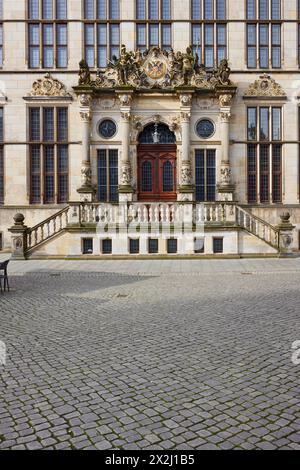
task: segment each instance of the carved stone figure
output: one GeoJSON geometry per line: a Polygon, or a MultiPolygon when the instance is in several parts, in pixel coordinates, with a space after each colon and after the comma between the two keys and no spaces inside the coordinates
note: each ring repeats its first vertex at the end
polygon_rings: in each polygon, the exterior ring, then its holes
{"type": "Polygon", "coordinates": [[[79,85],[90,85],[91,82],[90,71],[89,67],[86,61],[85,60],[81,60],[81,61],[79,64],[80,69],[79,72],[79,85]]]}
{"type": "Polygon", "coordinates": [[[131,172],[130,163],[126,163],[128,164],[123,164],[122,167],[121,179],[120,181],[121,185],[123,185],[127,186],[131,184],[131,172]]]}
{"type": "Polygon", "coordinates": [[[115,58],[109,62],[106,70],[98,70],[94,81],[91,80],[90,71],[85,61],[81,61],[80,65],[79,80],[79,85],[89,85],[95,88],[104,88],[109,89],[127,85],[133,88],[143,88],[147,89],[166,88],[173,88],[183,86],[191,86],[210,90],[214,90],[216,86],[226,86],[231,85],[229,78],[230,70],[227,60],[222,60],[218,69],[213,72],[207,71],[204,66],[199,64],[199,59],[194,57],[191,46],[187,48],[185,53],[178,51],[175,53],[172,49],[169,51],[164,51],[157,47],[154,47],[141,53],[140,51],[132,52],[127,51],[125,45],[121,45],[120,59],[115,58]]]}
{"type": "Polygon", "coordinates": [[[90,164],[89,162],[84,162],[82,163],[81,172],[81,181],[82,187],[91,187],[91,180],[92,176],[90,164]]]}
{"type": "Polygon", "coordinates": [[[226,185],[230,185],[231,171],[229,167],[225,167],[220,169],[222,170],[220,171],[221,175],[221,184],[226,185]]]}
{"type": "Polygon", "coordinates": [[[191,167],[189,162],[184,162],[182,163],[181,174],[181,183],[183,186],[190,185],[192,181],[192,174],[191,167]]]}

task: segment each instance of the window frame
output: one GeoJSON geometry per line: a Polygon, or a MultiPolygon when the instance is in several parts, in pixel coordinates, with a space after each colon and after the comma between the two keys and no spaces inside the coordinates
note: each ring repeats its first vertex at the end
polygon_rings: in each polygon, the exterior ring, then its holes
{"type": "Polygon", "coordinates": [[[283,17],[283,6],[280,1],[279,9],[280,7],[279,18],[273,18],[273,1],[277,0],[267,0],[268,10],[267,18],[260,18],[260,0],[253,0],[254,4],[254,17],[248,18],[248,2],[251,0],[245,0],[245,11],[246,15],[245,22],[245,61],[247,69],[254,70],[278,70],[282,68],[283,54],[282,25],[284,22],[283,17]],[[255,28],[255,43],[250,45],[249,38],[249,27],[255,28]],[[267,27],[267,44],[262,44],[262,26],[267,27]],[[274,40],[273,32],[279,25],[279,45],[274,40]],[[255,63],[254,65],[250,63],[250,56],[249,51],[255,49],[255,63]],[[263,58],[262,51],[267,49],[267,66],[263,66],[263,58]],[[279,63],[276,62],[276,57],[279,57],[279,63]],[[274,53],[279,50],[279,55],[274,53]]]}
{"type": "Polygon", "coordinates": [[[157,18],[150,18],[150,0],[142,0],[145,6],[145,13],[144,18],[138,18],[138,9],[137,4],[139,0],[134,0],[135,26],[135,44],[136,50],[140,50],[141,52],[155,46],[168,51],[172,49],[173,43],[173,35],[172,20],[173,16],[172,11],[173,7],[172,0],[161,0],[157,0],[158,6],[158,13],[157,18]],[[157,26],[158,32],[158,39],[157,44],[151,42],[151,29],[153,26],[157,26]],[[163,1],[169,1],[170,5],[169,10],[169,18],[164,18],[163,11],[163,1]],[[144,27],[144,34],[145,40],[143,45],[139,41],[139,36],[138,31],[140,27],[144,27]],[[169,33],[170,40],[168,44],[164,39],[164,29],[167,25],[170,28],[169,33]]]}
{"type": "Polygon", "coordinates": [[[213,68],[219,64],[222,59],[226,59],[228,56],[228,33],[227,22],[228,24],[227,13],[228,9],[227,0],[224,0],[224,18],[218,18],[218,2],[221,0],[212,0],[213,4],[213,18],[209,19],[205,17],[205,0],[199,0],[200,6],[200,13],[199,18],[193,18],[193,2],[196,0],[190,0],[190,21],[191,25],[190,42],[194,54],[198,54],[200,64],[204,64],[208,68],[213,68]],[[225,44],[220,43],[219,32],[219,27],[224,25],[225,31],[225,44]],[[212,27],[213,32],[212,35],[213,39],[211,44],[207,42],[207,37],[206,32],[208,31],[208,27],[212,27]],[[194,42],[194,32],[198,27],[200,32],[199,42],[194,42]],[[208,64],[206,54],[208,50],[212,50],[212,63],[208,64]],[[224,54],[219,53],[224,49],[224,54]]]}
{"type": "Polygon", "coordinates": [[[48,104],[32,104],[27,107],[28,125],[28,144],[29,178],[29,194],[30,204],[37,205],[65,204],[69,201],[70,186],[69,171],[70,167],[69,148],[70,143],[69,139],[70,125],[70,112],[69,107],[62,103],[50,103],[48,104]],[[45,109],[53,109],[53,139],[45,138],[45,123],[44,119],[45,113],[45,109]],[[60,109],[64,109],[66,113],[66,135],[67,139],[59,138],[59,119],[58,115],[60,109]],[[36,139],[32,138],[32,119],[30,115],[33,109],[39,110],[38,116],[39,124],[38,135],[36,139]],[[53,148],[53,171],[47,172],[45,164],[46,158],[46,154],[45,150],[49,148],[53,148]],[[46,197],[46,177],[53,175],[53,199],[51,200],[46,197]],[[32,180],[33,175],[39,176],[39,196],[35,197],[33,193],[32,180]],[[61,148],[66,148],[66,170],[60,171],[61,148]],[[33,149],[38,150],[39,156],[39,169],[33,172],[33,149]],[[61,191],[61,177],[66,177],[66,191],[61,191]]]}
{"type": "Polygon", "coordinates": [[[246,162],[247,186],[247,204],[281,204],[283,201],[283,137],[283,105],[261,104],[256,105],[250,105],[246,107],[246,120],[247,124],[246,137],[247,137],[246,152],[247,157],[246,162]],[[255,138],[249,138],[249,110],[256,109],[256,123],[255,138]],[[262,110],[268,109],[268,134],[267,138],[262,138],[261,129],[261,124],[262,110]],[[279,139],[274,137],[277,133],[274,114],[275,110],[280,112],[278,123],[279,123],[279,139]],[[263,178],[267,178],[267,197],[263,186],[263,178]],[[278,164],[274,159],[279,158],[279,169],[274,170],[278,164]],[[275,155],[275,148],[279,149],[280,156],[275,155]],[[267,149],[267,155],[262,153],[267,149]],[[263,159],[268,159],[265,163],[263,159]]]}
{"type": "Polygon", "coordinates": [[[38,18],[30,18],[30,4],[31,0],[26,0],[26,7],[27,29],[27,50],[26,57],[27,65],[29,70],[37,70],[41,69],[48,70],[52,70],[56,69],[61,70],[65,70],[68,68],[69,60],[69,30],[68,25],[69,21],[68,16],[68,2],[66,2],[66,13],[65,18],[58,18],[58,11],[57,0],[52,0],[52,19],[43,19],[43,0],[38,0],[38,18]],[[52,44],[48,44],[45,40],[44,32],[47,25],[52,26],[52,44]],[[53,60],[52,66],[47,65],[45,61],[45,50],[46,48],[50,49],[51,47],[53,60]],[[35,66],[31,60],[31,50],[34,49],[38,50],[39,59],[38,60],[38,66],[35,66]],[[38,42],[36,43],[32,42],[31,29],[34,25],[38,28],[38,42]],[[62,25],[65,27],[66,42],[64,43],[59,41],[59,29],[62,25]],[[59,50],[65,50],[65,54],[66,60],[64,64],[60,66],[59,57],[59,50]]]}
{"type": "Polygon", "coordinates": [[[121,45],[121,15],[120,0],[118,0],[118,18],[111,18],[110,0],[105,0],[106,4],[105,13],[106,18],[98,18],[98,0],[91,0],[93,3],[93,18],[86,18],[86,8],[85,10],[86,0],[82,0],[82,21],[83,25],[82,38],[82,54],[91,69],[105,69],[109,60],[112,60],[114,55],[119,56],[121,45]],[[86,39],[87,37],[86,32],[90,26],[93,30],[93,43],[87,44],[86,39]],[[100,25],[106,26],[106,37],[105,44],[101,43],[100,25]],[[117,25],[118,43],[114,44],[112,41],[113,37],[113,27],[117,25]],[[101,59],[100,50],[105,50],[105,65],[101,63],[101,59]],[[92,64],[87,53],[88,48],[93,52],[92,64]]]}

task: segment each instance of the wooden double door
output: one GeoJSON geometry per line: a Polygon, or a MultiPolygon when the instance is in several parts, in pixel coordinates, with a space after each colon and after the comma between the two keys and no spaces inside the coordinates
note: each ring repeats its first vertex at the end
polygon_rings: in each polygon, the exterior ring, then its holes
{"type": "Polygon", "coordinates": [[[140,144],[138,147],[138,199],[141,201],[176,201],[177,197],[176,188],[176,145],[172,144],[140,144]]]}

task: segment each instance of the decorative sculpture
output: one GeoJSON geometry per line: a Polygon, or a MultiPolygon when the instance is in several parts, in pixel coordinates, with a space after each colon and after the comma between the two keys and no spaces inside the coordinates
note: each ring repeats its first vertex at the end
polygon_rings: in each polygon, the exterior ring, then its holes
{"type": "Polygon", "coordinates": [[[218,86],[230,86],[232,84],[229,78],[230,74],[230,70],[227,59],[222,60],[219,67],[213,71],[207,71],[203,65],[199,64],[199,58],[194,56],[191,47],[187,48],[185,54],[179,51],[175,53],[172,49],[168,52],[156,47],[154,47],[141,53],[141,51],[132,52],[127,51],[126,46],[122,44],[119,58],[113,57],[105,70],[98,70],[94,81],[91,80],[89,67],[85,61],[80,61],[79,82],[79,86],[85,86],[89,85],[95,88],[114,88],[128,86],[133,88],[150,89],[162,88],[191,87],[213,90],[218,86]]]}
{"type": "Polygon", "coordinates": [[[79,64],[80,69],[79,72],[79,85],[83,86],[90,85],[91,83],[90,70],[88,65],[86,61],[85,60],[81,60],[81,61],[79,64]]]}

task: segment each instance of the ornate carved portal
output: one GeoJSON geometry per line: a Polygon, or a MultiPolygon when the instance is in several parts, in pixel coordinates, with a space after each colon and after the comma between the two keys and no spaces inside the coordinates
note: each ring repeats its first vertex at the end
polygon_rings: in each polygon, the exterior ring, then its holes
{"type": "Polygon", "coordinates": [[[177,197],[176,186],[176,144],[140,144],[138,147],[138,200],[151,202],[158,201],[176,201],[177,197]]]}

